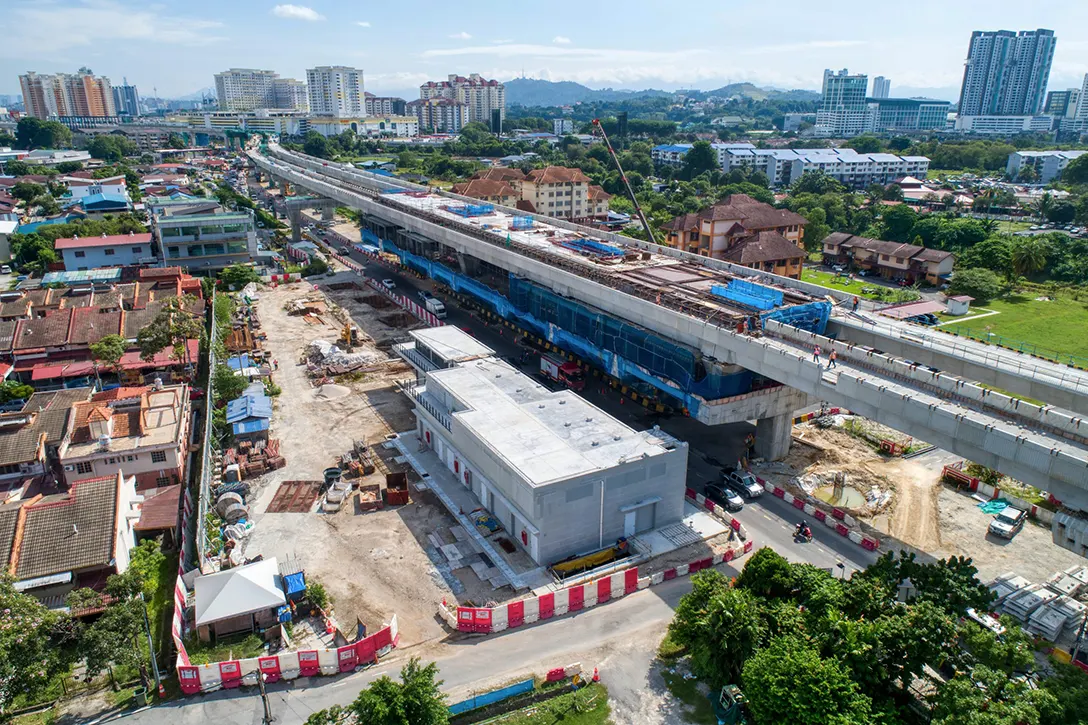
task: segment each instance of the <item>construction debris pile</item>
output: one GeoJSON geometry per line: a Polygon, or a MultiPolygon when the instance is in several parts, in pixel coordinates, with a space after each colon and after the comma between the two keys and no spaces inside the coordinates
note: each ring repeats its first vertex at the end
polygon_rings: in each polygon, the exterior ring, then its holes
{"type": "Polygon", "coordinates": [[[232,466],[236,466],[239,480],[257,477],[269,471],[281,468],[286,464],[285,458],[280,454],[280,439],[262,439],[241,441],[225,450],[223,455],[224,479],[227,480],[232,466]]]}
{"type": "Polygon", "coordinates": [[[307,366],[307,371],[310,377],[320,382],[327,377],[360,371],[385,361],[385,356],[378,352],[372,350],[362,349],[356,352],[347,352],[337,345],[322,339],[316,339],[308,346],[302,362],[307,366]]]}
{"type": "Polygon", "coordinates": [[[1033,584],[1023,577],[1010,572],[1001,575],[987,585],[995,595],[995,607],[1023,622],[1025,630],[1057,643],[1064,633],[1076,635],[1088,613],[1088,605],[1084,601],[1088,596],[1088,566],[1078,566],[1056,573],[1044,584],[1033,584]]]}

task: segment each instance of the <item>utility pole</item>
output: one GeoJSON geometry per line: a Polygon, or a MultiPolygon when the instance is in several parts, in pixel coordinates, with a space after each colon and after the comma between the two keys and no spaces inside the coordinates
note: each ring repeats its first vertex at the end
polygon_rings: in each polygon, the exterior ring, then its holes
{"type": "Polygon", "coordinates": [[[263,703],[264,713],[262,721],[262,725],[271,725],[275,719],[272,715],[265,685],[265,673],[258,671],[258,683],[260,695],[263,703]]]}
{"type": "Polygon", "coordinates": [[[143,616],[145,627],[153,673],[156,686],[156,690],[160,696],[164,695],[164,689],[162,685],[160,674],[157,663],[157,659],[152,638],[147,611],[146,602],[144,598],[143,592],[139,592],[143,611],[143,616]]]}

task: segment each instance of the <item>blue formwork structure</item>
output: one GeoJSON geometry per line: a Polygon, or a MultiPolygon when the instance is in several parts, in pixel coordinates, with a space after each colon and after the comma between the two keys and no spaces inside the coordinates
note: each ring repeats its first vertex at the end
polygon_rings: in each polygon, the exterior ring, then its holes
{"type": "Polygon", "coordinates": [[[711,293],[749,309],[767,312],[782,304],[784,297],[781,291],[754,283],[742,280],[735,279],[730,281],[728,285],[712,285],[711,293]]]}
{"type": "Polygon", "coordinates": [[[529,216],[514,216],[511,225],[511,229],[515,231],[522,231],[532,229],[534,222],[533,218],[529,216]]]}
{"type": "Polygon", "coordinates": [[[494,213],[494,205],[488,204],[466,204],[462,205],[452,205],[444,207],[446,210],[463,217],[468,218],[490,215],[494,213]]]}
{"type": "Polygon", "coordinates": [[[775,310],[762,316],[763,320],[773,320],[814,333],[824,335],[830,316],[832,307],[829,302],[822,300],[775,310]]]}
{"type": "Polygon", "coordinates": [[[381,240],[382,250],[397,255],[406,266],[447,286],[457,293],[471,296],[480,306],[596,366],[615,378],[644,392],[666,396],[693,415],[697,414],[701,401],[730,397],[751,391],[755,374],[750,371],[725,372],[715,363],[707,361],[695,352],[636,326],[592,309],[512,274],[509,283],[509,297],[440,263],[401,249],[389,240],[381,240]]]}
{"type": "Polygon", "coordinates": [[[577,238],[559,241],[559,246],[575,252],[582,255],[603,260],[614,260],[624,257],[625,251],[620,247],[606,244],[587,239],[577,238]]]}

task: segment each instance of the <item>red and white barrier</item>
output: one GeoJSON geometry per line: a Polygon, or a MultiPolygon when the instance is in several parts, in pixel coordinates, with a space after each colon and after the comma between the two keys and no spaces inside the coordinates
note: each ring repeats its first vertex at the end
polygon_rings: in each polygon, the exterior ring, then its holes
{"type": "Polygon", "coordinates": [[[186,695],[256,684],[261,673],[271,682],[319,675],[333,675],[352,670],[360,664],[376,663],[381,655],[396,647],[399,642],[397,620],[395,615],[388,626],[357,642],[338,648],[284,652],[273,656],[244,659],[193,666],[179,661],[177,668],[181,690],[186,695]]]}
{"type": "Polygon", "coordinates": [[[876,551],[880,545],[880,540],[876,538],[857,531],[857,521],[843,510],[836,507],[832,509],[829,516],[826,512],[786,491],[782,488],[769,483],[757,477],[757,481],[763,486],[766,492],[784,500],[815,519],[844,537],[870,551],[876,551]]]}
{"type": "Polygon", "coordinates": [[[545,594],[511,602],[492,608],[458,607],[456,611],[456,627],[459,631],[480,634],[493,633],[580,611],[609,602],[650,586],[730,561],[752,550],[754,542],[748,541],[742,546],[737,546],[717,555],[683,565],[645,577],[640,577],[638,568],[627,569],[600,578],[545,594]]]}

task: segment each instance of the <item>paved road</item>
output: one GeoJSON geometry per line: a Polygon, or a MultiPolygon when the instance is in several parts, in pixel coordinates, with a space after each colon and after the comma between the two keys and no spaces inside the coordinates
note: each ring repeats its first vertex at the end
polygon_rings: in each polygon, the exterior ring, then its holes
{"type": "MultiPolygon", "coordinates": [[[[636,707],[646,683],[623,667],[623,675],[610,679],[610,660],[618,671],[623,663],[609,656],[619,651],[630,657],[629,642],[636,640],[644,645],[638,652],[647,663],[680,598],[691,588],[687,578],[671,581],[577,615],[481,638],[458,638],[419,654],[438,663],[445,690],[459,699],[469,695],[475,685],[484,688],[534,672],[579,661],[588,669],[600,665],[602,676],[612,691],[612,699],[636,707]]],[[[360,673],[329,678],[306,678],[267,686],[276,725],[291,725],[304,722],[311,712],[336,704],[350,704],[362,687],[383,674],[394,675],[414,651],[407,647],[376,667],[360,673]]],[[[204,725],[255,725],[261,722],[263,711],[256,688],[250,687],[182,699],[131,715],[126,720],[134,725],[204,725]]],[[[619,722],[665,722],[659,719],[637,719],[633,711],[619,722]]],[[[718,568],[731,577],[737,570],[723,564],[718,568]]]]}

